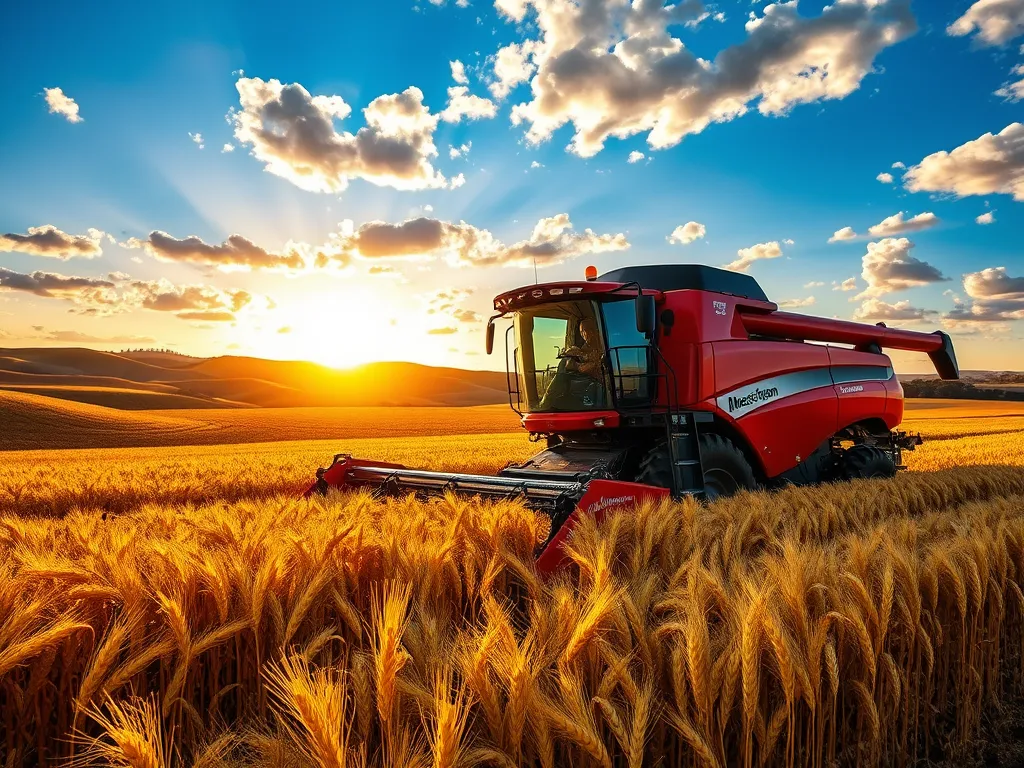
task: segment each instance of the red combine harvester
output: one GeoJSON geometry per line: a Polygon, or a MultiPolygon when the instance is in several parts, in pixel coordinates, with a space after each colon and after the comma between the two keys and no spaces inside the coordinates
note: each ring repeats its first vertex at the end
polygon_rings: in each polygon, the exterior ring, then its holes
{"type": "Polygon", "coordinates": [[[551,536],[538,550],[538,569],[549,572],[563,560],[562,544],[581,513],[600,515],[645,499],[691,495],[714,498],[753,488],[894,475],[901,466],[901,452],[921,443],[920,437],[896,430],[904,411],[903,391],[884,348],[927,352],[941,379],[960,378],[953,347],[948,334],[914,332],[779,311],[752,277],[702,265],[658,265],[621,268],[600,276],[589,266],[585,281],[537,284],[498,295],[487,329],[487,352],[492,352],[496,319],[511,318],[505,342],[510,404],[533,439],[546,441],[546,449],[522,464],[509,465],[494,476],[425,471],[338,455],[306,494],[338,488],[372,487],[383,493],[441,493],[449,491],[494,498],[516,497],[551,516],[551,536]]]}

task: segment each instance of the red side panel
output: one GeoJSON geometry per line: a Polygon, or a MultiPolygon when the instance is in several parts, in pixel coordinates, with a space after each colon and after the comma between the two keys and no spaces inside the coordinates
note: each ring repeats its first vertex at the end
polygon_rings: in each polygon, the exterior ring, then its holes
{"type": "Polygon", "coordinates": [[[773,477],[793,467],[808,456],[837,430],[838,402],[829,367],[829,352],[824,346],[791,342],[761,341],[725,341],[714,343],[715,388],[714,409],[737,428],[747,439],[768,477],[773,477]]]}
{"type": "Polygon", "coordinates": [[[583,514],[593,514],[599,521],[611,511],[619,511],[633,507],[644,501],[667,498],[670,493],[668,489],[642,484],[598,479],[590,482],[580,502],[545,548],[537,560],[537,568],[544,575],[550,574],[563,564],[566,559],[563,548],[565,542],[583,514]]]}
{"type": "Polygon", "coordinates": [[[880,381],[860,381],[836,384],[834,388],[839,404],[838,429],[869,419],[881,418],[885,421],[887,392],[885,383],[880,381]]]}
{"type": "Polygon", "coordinates": [[[739,419],[737,424],[761,459],[767,477],[774,477],[792,468],[805,459],[819,446],[837,430],[837,398],[831,385],[784,398],[773,404],[766,405],[739,419]]]}
{"type": "Polygon", "coordinates": [[[562,413],[527,413],[522,418],[522,424],[530,433],[565,433],[579,431],[586,431],[598,428],[617,428],[620,423],[620,414],[616,411],[605,411],[586,411],[562,413]]]}
{"type": "Polygon", "coordinates": [[[819,367],[828,368],[830,362],[827,347],[800,343],[738,340],[714,343],[715,390],[718,395],[747,383],[786,373],[819,367]]]}

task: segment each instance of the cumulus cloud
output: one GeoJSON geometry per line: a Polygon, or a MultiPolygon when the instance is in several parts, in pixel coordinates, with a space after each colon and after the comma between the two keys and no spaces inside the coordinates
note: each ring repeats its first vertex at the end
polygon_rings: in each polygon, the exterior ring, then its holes
{"type": "Polygon", "coordinates": [[[891,304],[876,298],[868,298],[853,312],[853,319],[860,321],[877,322],[913,322],[922,320],[929,316],[938,315],[938,311],[913,307],[908,299],[891,304]]]}
{"type": "Polygon", "coordinates": [[[696,221],[690,221],[685,224],[676,227],[667,239],[669,243],[686,245],[705,237],[706,233],[706,226],[696,221]]]}
{"type": "Polygon", "coordinates": [[[468,79],[466,75],[464,64],[459,60],[454,60],[449,62],[450,64],[452,78],[456,84],[464,85],[468,84],[468,79]]]}
{"type": "Polygon", "coordinates": [[[509,245],[500,242],[487,230],[477,228],[463,221],[456,223],[425,217],[413,218],[399,224],[373,220],[356,228],[351,221],[344,222],[341,233],[332,238],[331,246],[335,260],[347,261],[354,256],[368,259],[385,258],[445,258],[449,263],[459,266],[501,266],[542,267],[560,263],[586,253],[598,253],[625,250],[629,244],[624,234],[598,234],[589,229],[579,232],[574,230],[568,214],[563,213],[539,220],[528,239],[509,245]]]}
{"type": "Polygon", "coordinates": [[[1021,79],[1004,83],[994,94],[1003,98],[1009,102],[1016,102],[1024,100],[1024,64],[1020,64],[1011,69],[1011,75],[1018,76],[1022,76],[1021,79]]]}
{"type": "Polygon", "coordinates": [[[906,165],[902,162],[898,161],[893,163],[891,167],[894,169],[905,169],[906,165]]]}
{"type": "Polygon", "coordinates": [[[1012,39],[1024,33],[1024,0],[977,0],[966,12],[947,27],[947,34],[958,37],[973,34],[973,40],[980,45],[991,46],[1003,45],[1012,39]]]}
{"type": "Polygon", "coordinates": [[[165,280],[153,281],[134,281],[128,284],[124,298],[129,304],[150,310],[175,313],[179,318],[188,320],[221,321],[235,320],[235,314],[252,301],[252,294],[243,290],[222,290],[208,285],[190,285],[176,286],[165,280]]]}
{"type": "Polygon", "coordinates": [[[822,287],[826,284],[821,281],[812,281],[803,285],[804,289],[809,289],[818,287],[822,287]]]}
{"type": "Polygon", "coordinates": [[[63,275],[39,271],[24,274],[0,267],[0,290],[27,292],[40,297],[69,301],[74,307],[68,311],[78,314],[95,316],[109,315],[138,308],[177,313],[205,311],[236,313],[251,302],[253,296],[244,290],[224,290],[204,285],[177,286],[165,280],[151,281],[95,278],[63,275]]]}
{"type": "Polygon", "coordinates": [[[835,291],[849,292],[857,289],[857,282],[855,277],[850,277],[840,282],[834,281],[832,290],[835,291]]]}
{"type": "Polygon", "coordinates": [[[802,308],[811,306],[815,304],[816,300],[814,296],[810,296],[802,299],[796,298],[783,300],[778,303],[779,308],[802,308]]]}
{"type": "Polygon", "coordinates": [[[836,231],[829,239],[828,242],[832,243],[855,239],[857,236],[855,231],[852,227],[848,226],[836,231]]]}
{"type": "Polygon", "coordinates": [[[637,163],[645,159],[645,154],[642,152],[634,150],[635,151],[630,152],[626,162],[633,164],[637,163]]]}
{"type": "Polygon", "coordinates": [[[470,94],[467,86],[459,85],[447,88],[448,100],[446,108],[439,115],[441,120],[451,123],[458,123],[464,118],[471,120],[494,118],[497,111],[496,103],[487,98],[470,94]]]}
{"type": "Polygon", "coordinates": [[[876,175],[876,180],[885,184],[892,184],[894,180],[893,174],[887,172],[883,172],[876,175]]]}
{"type": "Polygon", "coordinates": [[[1011,194],[1016,201],[1024,201],[1024,123],[1012,123],[998,134],[987,133],[948,152],[942,151],[931,154],[909,169],[904,177],[904,185],[910,192],[924,191],[950,193],[960,197],[971,195],[1011,194]]]}
{"type": "Polygon", "coordinates": [[[53,273],[38,271],[27,274],[19,273],[0,266],[0,288],[13,291],[21,291],[47,298],[60,298],[72,300],[87,296],[94,291],[114,288],[114,283],[108,280],[87,277],[69,276],[53,273]]]}
{"type": "Polygon", "coordinates": [[[943,317],[953,327],[960,325],[969,327],[976,323],[990,323],[1024,319],[1024,277],[1012,277],[1005,267],[995,267],[964,275],[963,281],[964,291],[970,299],[970,303],[958,302],[956,307],[943,317]]]}
{"type": "Polygon", "coordinates": [[[221,244],[208,244],[194,234],[180,240],[162,231],[154,231],[144,240],[130,238],[124,245],[130,248],[140,248],[161,261],[172,262],[183,262],[218,267],[224,270],[237,269],[284,269],[299,270],[305,266],[305,260],[300,250],[308,247],[291,243],[282,253],[269,252],[241,235],[233,234],[221,244]]]}
{"type": "Polygon", "coordinates": [[[59,86],[52,88],[44,88],[45,99],[48,106],[49,113],[54,114],[59,114],[66,118],[68,122],[74,123],[78,123],[84,120],[79,113],[79,106],[74,99],[66,95],[59,86]]]}
{"type": "Polygon", "coordinates": [[[70,235],[51,225],[44,225],[39,227],[29,227],[25,235],[13,233],[0,234],[0,252],[17,252],[63,260],[77,257],[86,258],[95,258],[102,254],[101,242],[106,233],[96,229],[88,229],[86,235],[70,235]]]}
{"type": "Polygon", "coordinates": [[[191,140],[197,145],[200,150],[204,149],[205,146],[203,137],[201,133],[194,133],[189,132],[188,134],[191,140]]]}
{"type": "Polygon", "coordinates": [[[885,237],[928,229],[938,225],[941,221],[933,212],[925,212],[907,219],[903,218],[905,212],[901,211],[886,218],[879,223],[870,227],[868,231],[870,235],[878,237],[885,237]]]}
{"type": "Polygon", "coordinates": [[[737,250],[738,259],[725,265],[725,269],[740,272],[746,272],[756,261],[781,257],[783,253],[779,242],[773,241],[765,243],[757,244],[748,248],[737,250]]]}
{"type": "Polygon", "coordinates": [[[449,155],[450,159],[455,159],[467,156],[472,146],[472,142],[469,141],[459,146],[450,146],[449,151],[449,155]]]}
{"type": "Polygon", "coordinates": [[[885,238],[877,242],[868,243],[866,254],[862,258],[862,278],[867,284],[867,289],[854,298],[858,300],[878,297],[885,294],[910,288],[948,280],[940,271],[933,266],[911,255],[911,251],[916,245],[906,238],[885,238]]]}
{"type": "Polygon", "coordinates": [[[221,153],[230,153],[234,151],[235,147],[234,145],[229,143],[225,143],[222,148],[221,153]]]}
{"type": "Polygon", "coordinates": [[[672,147],[688,135],[699,133],[714,122],[728,122],[755,108],[764,115],[781,116],[797,105],[844,98],[859,88],[863,79],[875,69],[874,58],[884,49],[911,35],[917,27],[906,0],[844,0],[830,4],[816,17],[800,16],[795,2],[774,3],[750,15],[744,40],[720,51],[712,62],[698,57],[669,32],[672,27],[699,19],[704,12],[701,2],[608,2],[568,3],[555,0],[497,0],[497,10],[514,22],[523,22],[529,10],[536,14],[537,38],[498,51],[492,92],[500,97],[517,84],[529,80],[533,98],[513,108],[513,123],[528,125],[527,138],[532,142],[544,141],[569,122],[576,130],[569,149],[586,158],[598,153],[608,138],[646,133],[651,148],[672,147]]]}
{"type": "Polygon", "coordinates": [[[529,80],[534,70],[532,59],[534,52],[539,48],[538,44],[532,41],[528,41],[524,43],[512,43],[501,48],[495,56],[493,66],[495,81],[489,86],[492,94],[499,99],[504,99],[509,93],[516,86],[529,80]]]}
{"type": "Polygon", "coordinates": [[[380,96],[363,109],[366,125],[354,134],[335,130],[334,119],[344,120],[352,111],[340,96],[312,96],[300,83],[284,84],[275,79],[241,78],[236,83],[242,108],[231,115],[239,143],[251,146],[253,156],[265,163],[266,170],[290,181],[301,188],[316,192],[337,192],[345,189],[353,178],[360,178],[377,185],[405,190],[444,187],[447,179],[431,165],[431,159],[438,153],[432,139],[438,120],[423,103],[423,93],[412,86],[402,93],[380,96]]]}
{"type": "Polygon", "coordinates": [[[980,215],[975,218],[976,223],[980,225],[987,225],[991,224],[995,222],[994,211],[989,211],[980,215]]]}

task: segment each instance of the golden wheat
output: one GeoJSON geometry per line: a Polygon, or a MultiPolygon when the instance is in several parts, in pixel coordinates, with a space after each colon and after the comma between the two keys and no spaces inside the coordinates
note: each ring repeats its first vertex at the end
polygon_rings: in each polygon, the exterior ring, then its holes
{"type": "MultiPolygon", "coordinates": [[[[1021,435],[949,439],[911,454],[912,461],[950,468],[905,473],[897,478],[745,494],[711,504],[663,502],[579,526],[568,549],[572,566],[551,581],[540,580],[531,559],[548,521],[513,501],[375,499],[362,492],[299,501],[294,493],[324,446],[245,446],[235,457],[204,448],[157,455],[91,452],[80,460],[46,467],[72,485],[63,497],[57,481],[30,488],[41,477],[27,460],[3,469],[4,481],[26,484],[0,519],[0,765],[269,766],[655,765],[911,765],[974,739],[986,713],[1024,693],[1024,460],[1017,459],[1021,435]],[[232,497],[228,475],[247,465],[260,480],[232,497]],[[104,494],[116,495],[118,514],[103,514],[104,494]],[[193,487],[206,478],[210,496],[193,487]]],[[[495,452],[493,438],[367,443],[367,454],[422,464],[436,448],[433,467],[490,470],[528,446],[509,437],[495,452]]]]}

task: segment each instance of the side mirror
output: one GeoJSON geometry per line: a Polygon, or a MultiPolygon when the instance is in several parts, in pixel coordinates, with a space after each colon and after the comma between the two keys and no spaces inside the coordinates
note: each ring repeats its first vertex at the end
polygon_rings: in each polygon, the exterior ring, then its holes
{"type": "Polygon", "coordinates": [[[636,319],[636,325],[637,331],[648,337],[652,336],[655,330],[656,314],[655,300],[653,296],[645,295],[638,295],[635,301],[636,319]]]}
{"type": "Polygon", "coordinates": [[[494,320],[492,317],[488,322],[486,330],[486,354],[488,355],[492,354],[494,341],[495,331],[494,320]]]}

